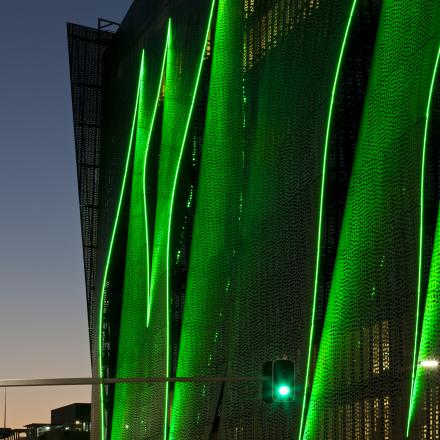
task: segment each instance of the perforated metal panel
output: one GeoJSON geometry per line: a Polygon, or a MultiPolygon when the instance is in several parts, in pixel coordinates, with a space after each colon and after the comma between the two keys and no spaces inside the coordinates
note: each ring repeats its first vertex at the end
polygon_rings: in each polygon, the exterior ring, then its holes
{"type": "MultiPolygon", "coordinates": [[[[103,73],[103,54],[113,38],[112,33],[99,30],[75,24],[67,23],[71,85],[75,141],[79,194],[86,287],[87,301],[89,316],[89,330],[95,329],[96,287],[96,263],[98,212],[99,208],[98,191],[102,123],[103,73]]],[[[90,336],[91,352],[94,347],[94,337],[90,336]]]]}
{"type": "Polygon", "coordinates": [[[434,373],[428,375],[416,362],[437,355],[437,246],[435,240],[439,198],[438,97],[435,86],[440,38],[440,4],[433,0],[398,2],[390,0],[262,0],[168,1],[157,7],[158,18],[132,16],[143,9],[140,0],[133,6],[106,66],[109,108],[106,127],[105,176],[99,182],[107,204],[101,230],[106,246],[100,248],[102,265],[101,315],[102,376],[260,376],[265,362],[285,355],[296,362],[296,400],[287,404],[262,402],[260,381],[131,385],[102,389],[102,439],[310,439],[403,439],[435,439],[438,435],[439,388],[434,373]],[[139,77],[136,100],[134,77],[139,77]]]}

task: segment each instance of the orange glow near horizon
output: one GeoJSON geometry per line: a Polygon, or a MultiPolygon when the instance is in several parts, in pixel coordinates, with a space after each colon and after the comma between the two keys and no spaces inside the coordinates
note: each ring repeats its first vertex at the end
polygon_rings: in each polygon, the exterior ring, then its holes
{"type": "MultiPolygon", "coordinates": [[[[91,393],[91,388],[88,384],[87,386],[72,386],[40,387],[8,388],[7,393],[7,427],[16,429],[32,423],[50,423],[51,414],[51,410],[57,408],[74,403],[90,403],[91,393]]],[[[4,388],[0,390],[0,426],[3,427],[4,409],[4,388]]]]}

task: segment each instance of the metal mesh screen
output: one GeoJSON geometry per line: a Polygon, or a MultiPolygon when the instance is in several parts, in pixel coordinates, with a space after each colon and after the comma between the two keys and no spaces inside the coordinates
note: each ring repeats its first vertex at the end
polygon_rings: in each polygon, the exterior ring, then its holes
{"type": "MultiPolygon", "coordinates": [[[[96,327],[96,276],[98,212],[99,208],[98,197],[98,190],[102,121],[103,75],[103,54],[113,38],[112,33],[99,30],[75,24],[67,23],[71,85],[78,183],[83,246],[87,301],[89,317],[89,327],[92,332],[96,327]]],[[[90,336],[91,352],[94,347],[94,337],[90,336]]]]}
{"type": "Polygon", "coordinates": [[[114,233],[116,253],[108,245],[101,261],[109,260],[102,284],[100,336],[105,354],[100,374],[124,376],[261,376],[264,362],[284,356],[296,361],[296,399],[288,404],[262,402],[260,381],[236,382],[119,385],[105,393],[102,438],[123,439],[339,439],[374,440],[412,438],[438,438],[438,381],[416,362],[436,356],[438,302],[436,225],[438,204],[438,135],[429,135],[438,118],[439,99],[434,97],[440,39],[440,5],[434,0],[397,3],[391,0],[223,0],[211,1],[167,1],[160,10],[170,21],[148,19],[148,30],[135,29],[131,45],[120,64],[109,62],[112,121],[125,120],[105,129],[115,154],[104,178],[100,179],[101,190],[120,203],[106,211],[106,224],[124,224],[114,233]],[[119,102],[133,114],[134,99],[123,80],[131,75],[143,57],[128,153],[126,145],[128,117],[120,114],[119,102]]]}
{"type": "MultiPolygon", "coordinates": [[[[176,194],[184,194],[186,190],[179,186],[183,158],[190,154],[194,140],[191,127],[194,115],[194,107],[197,99],[204,62],[207,33],[211,23],[212,13],[211,2],[197,1],[192,6],[198,11],[196,15],[183,6],[177,6],[171,13],[171,35],[167,57],[162,135],[158,173],[154,242],[152,250],[151,295],[151,315],[146,342],[151,348],[147,362],[150,375],[167,376],[171,374],[173,360],[172,317],[170,311],[179,297],[180,286],[173,283],[175,272],[173,264],[176,260],[179,228],[177,228],[176,214],[184,209],[187,202],[176,194]]],[[[169,430],[169,416],[172,405],[172,387],[163,384],[149,387],[150,397],[148,415],[148,435],[154,438],[166,438],[169,430]]]]}
{"type": "Polygon", "coordinates": [[[430,81],[438,47],[439,9],[437,2],[423,2],[397,5],[392,2],[383,1],[379,27],[355,157],[336,262],[333,274],[325,321],[305,429],[305,438],[384,438],[403,438],[406,432],[408,404],[410,396],[418,296],[425,285],[421,277],[418,288],[419,254],[421,235],[420,211],[423,207],[423,195],[421,191],[424,121],[430,81]],[[415,34],[406,31],[414,29],[415,34]]]}
{"type": "MultiPolygon", "coordinates": [[[[98,214],[100,209],[99,196],[99,185],[102,149],[104,82],[104,55],[113,38],[112,33],[75,24],[68,23],[67,27],[68,37],[73,114],[80,210],[88,314],[91,357],[93,374],[98,375],[98,331],[99,301],[97,268],[98,262],[98,214]]],[[[98,389],[94,386],[92,396],[94,402],[92,419],[95,427],[93,438],[97,439],[99,426],[98,389]]]]}
{"type": "MultiPolygon", "coordinates": [[[[165,69],[166,54],[168,50],[171,27],[157,45],[160,49],[156,51],[149,51],[147,56],[143,53],[142,60],[136,129],[136,135],[131,193],[127,250],[119,345],[119,353],[117,363],[117,377],[140,377],[149,375],[147,360],[150,352],[145,341],[148,336],[151,309],[152,304],[151,299],[150,281],[152,248],[150,243],[153,236],[154,226],[152,205],[147,197],[150,192],[148,183],[151,179],[148,172],[150,161],[157,163],[157,139],[154,135],[154,129],[163,107],[161,99],[165,69]]],[[[147,430],[147,420],[150,415],[147,408],[146,399],[150,395],[144,385],[131,385],[121,384],[116,387],[112,425],[112,438],[119,439],[144,438],[147,430]]]]}

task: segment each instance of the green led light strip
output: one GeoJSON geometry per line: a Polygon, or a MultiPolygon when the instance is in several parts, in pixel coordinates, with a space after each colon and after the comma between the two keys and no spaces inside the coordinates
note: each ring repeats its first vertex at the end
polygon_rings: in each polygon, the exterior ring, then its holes
{"type": "MultiPolygon", "coordinates": [[[[109,268],[117,229],[125,190],[128,171],[133,143],[134,134],[137,116],[140,91],[141,87],[142,79],[144,75],[144,51],[142,51],[141,62],[135,107],[130,134],[129,143],[121,189],[117,207],[116,216],[112,231],[109,248],[106,261],[101,291],[98,321],[98,373],[100,378],[104,378],[104,374],[102,364],[102,338],[103,340],[102,329],[104,300],[106,293],[106,287],[109,268]]],[[[105,440],[104,404],[104,385],[100,384],[100,411],[101,433],[101,439],[105,440]]]]}
{"type": "Polygon", "coordinates": [[[429,94],[425,116],[425,121],[422,156],[421,177],[420,204],[420,219],[419,242],[418,275],[417,298],[416,321],[415,327],[414,344],[413,361],[411,383],[410,400],[409,411],[407,421],[406,437],[409,437],[410,428],[414,410],[413,403],[417,365],[418,349],[418,340],[420,313],[421,289],[422,280],[423,252],[424,218],[424,203],[425,181],[425,172],[426,154],[428,139],[429,125],[434,87],[438,69],[440,57],[440,49],[439,47],[430,86],[429,94]]]}
{"type": "Polygon", "coordinates": [[[327,168],[328,152],[330,140],[331,125],[333,118],[334,107],[336,91],[339,80],[341,67],[353,18],[357,3],[357,0],[354,0],[351,8],[349,17],[345,31],[339,56],[331,94],[328,118],[327,121],[322,169],[321,187],[319,213],[319,218],[317,244],[317,252],[315,270],[313,300],[311,323],[308,352],[306,373],[300,423],[299,440],[302,439],[305,417],[308,383],[309,385],[310,368],[312,353],[317,300],[319,284],[319,277],[321,253],[321,249],[323,222],[323,215],[326,177],[327,173],[327,168]]]}
{"type": "MultiPolygon", "coordinates": [[[[167,335],[166,346],[166,375],[169,376],[170,364],[170,318],[169,314],[170,296],[170,244],[173,209],[175,195],[180,166],[193,112],[205,57],[205,54],[212,22],[216,0],[212,0],[208,23],[198,69],[188,117],[186,123],[175,174],[173,183],[171,199],[169,208],[167,240],[166,267],[166,331],[167,335]]],[[[163,436],[164,440],[168,439],[168,423],[169,385],[167,381],[165,388],[165,394],[164,423],[163,436]]]]}
{"type": "Polygon", "coordinates": [[[146,176],[147,162],[149,149],[154,126],[161,92],[162,88],[168,50],[171,34],[171,18],[168,22],[168,27],[165,47],[163,57],[161,71],[155,103],[155,105],[151,121],[148,135],[144,161],[143,176],[143,187],[144,209],[144,214],[146,233],[146,238],[147,266],[146,270],[147,286],[147,308],[146,325],[149,326],[150,320],[151,305],[150,288],[150,269],[149,236],[147,205],[146,176]]]}

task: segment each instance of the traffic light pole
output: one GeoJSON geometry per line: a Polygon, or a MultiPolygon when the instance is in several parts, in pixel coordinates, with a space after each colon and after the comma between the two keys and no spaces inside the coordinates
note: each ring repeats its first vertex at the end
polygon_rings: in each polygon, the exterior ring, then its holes
{"type": "Polygon", "coordinates": [[[122,383],[175,383],[180,382],[199,383],[222,382],[259,382],[272,379],[268,376],[196,376],[194,377],[171,377],[127,378],[66,378],[44,379],[16,379],[0,380],[0,387],[8,388],[19,387],[26,387],[63,386],[103,385],[122,383]]]}

